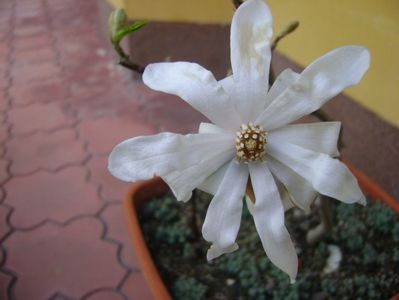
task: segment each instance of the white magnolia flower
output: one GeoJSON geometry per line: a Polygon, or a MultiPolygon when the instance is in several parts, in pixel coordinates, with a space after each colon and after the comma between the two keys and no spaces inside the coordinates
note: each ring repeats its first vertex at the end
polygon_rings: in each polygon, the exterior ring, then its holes
{"type": "Polygon", "coordinates": [[[237,249],[236,239],[240,224],[244,195],[250,182],[256,198],[255,204],[249,202],[255,225],[266,253],[274,264],[294,279],[297,272],[297,254],[284,223],[284,211],[294,205],[308,210],[316,194],[320,193],[347,203],[365,203],[365,198],[360,189],[355,178],[344,164],[332,157],[338,156],[337,141],[340,129],[340,122],[331,122],[293,125],[288,124],[316,110],[345,88],[358,83],[369,66],[369,51],[361,46],[346,46],[332,51],[315,61],[300,74],[288,69],[280,74],[269,90],[268,77],[271,57],[272,17],[268,7],[262,0],[248,0],[237,9],[231,24],[231,60],[233,75],[220,81],[216,80],[212,73],[195,63],[181,62],[151,64],[146,69],[143,76],[144,84],[155,90],[177,95],[207,117],[212,123],[201,123],[198,134],[183,135],[171,133],[165,133],[128,139],[115,147],[109,158],[109,169],[114,176],[126,181],[135,181],[160,176],[168,184],[179,201],[188,201],[194,188],[199,188],[214,195],[208,209],[202,232],[205,239],[212,243],[207,256],[210,260],[220,255],[237,249]]]}

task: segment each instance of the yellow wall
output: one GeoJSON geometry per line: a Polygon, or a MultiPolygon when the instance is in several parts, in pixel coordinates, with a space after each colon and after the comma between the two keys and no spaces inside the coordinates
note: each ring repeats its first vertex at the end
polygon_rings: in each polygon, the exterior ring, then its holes
{"type": "MultiPolygon", "coordinates": [[[[346,93],[355,98],[359,102],[393,124],[399,126],[399,0],[301,0],[269,0],[275,23],[275,32],[280,32],[291,20],[298,20],[301,24],[295,33],[280,43],[279,50],[301,65],[305,66],[321,55],[336,47],[349,44],[365,45],[370,49],[372,57],[372,64],[370,70],[359,86],[348,89],[346,93]]],[[[149,1],[137,0],[108,0],[116,5],[123,5],[128,10],[129,16],[135,19],[141,19],[167,21],[185,21],[205,23],[229,23],[234,10],[230,0],[153,0],[149,1]]]]}

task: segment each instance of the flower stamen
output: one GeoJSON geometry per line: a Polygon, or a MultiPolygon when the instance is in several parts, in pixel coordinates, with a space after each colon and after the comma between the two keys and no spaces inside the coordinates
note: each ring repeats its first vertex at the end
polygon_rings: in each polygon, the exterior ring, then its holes
{"type": "Polygon", "coordinates": [[[242,162],[246,163],[250,162],[263,161],[266,149],[267,139],[267,132],[259,125],[255,125],[251,123],[241,125],[240,130],[236,132],[236,158],[238,162],[242,162]]]}

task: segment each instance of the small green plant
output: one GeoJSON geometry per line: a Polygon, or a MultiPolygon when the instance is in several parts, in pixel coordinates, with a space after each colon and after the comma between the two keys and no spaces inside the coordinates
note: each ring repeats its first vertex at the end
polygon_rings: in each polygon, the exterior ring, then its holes
{"type": "MultiPolygon", "coordinates": [[[[151,200],[141,212],[143,226],[151,251],[160,270],[175,299],[238,299],[287,299],[291,300],[310,299],[317,296],[321,299],[341,299],[345,300],[358,299],[387,299],[395,293],[395,287],[399,285],[399,280],[396,276],[399,272],[399,218],[386,206],[371,201],[367,207],[354,207],[343,204],[335,204],[336,218],[332,231],[314,247],[307,247],[303,237],[310,226],[318,220],[314,215],[300,225],[291,212],[287,216],[287,225],[297,239],[297,246],[301,251],[302,268],[295,284],[291,285],[286,275],[272,265],[268,258],[263,255],[259,238],[253,229],[254,225],[248,210],[244,209],[242,223],[237,241],[241,248],[234,252],[223,256],[210,264],[203,264],[203,258],[209,245],[202,240],[198,250],[193,244],[193,236],[190,230],[187,206],[183,205],[170,196],[151,200]],[[322,274],[328,254],[328,244],[338,245],[344,253],[339,271],[328,274],[322,274]],[[392,227],[389,231],[385,229],[388,225],[392,227]]],[[[207,197],[201,194],[198,203],[198,219],[203,221],[203,216],[209,203],[207,197]]]]}
{"type": "Polygon", "coordinates": [[[205,299],[205,295],[208,289],[205,285],[198,281],[194,278],[178,278],[175,283],[173,287],[173,292],[177,299],[181,299],[200,300],[205,299]]]}

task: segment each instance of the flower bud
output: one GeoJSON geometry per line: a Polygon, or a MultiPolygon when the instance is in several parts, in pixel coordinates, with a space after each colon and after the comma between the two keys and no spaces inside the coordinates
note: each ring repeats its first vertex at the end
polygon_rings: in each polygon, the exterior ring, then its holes
{"type": "Polygon", "coordinates": [[[124,9],[119,8],[112,12],[109,17],[108,22],[108,27],[110,40],[114,43],[116,34],[119,30],[123,28],[127,23],[127,15],[124,9]]]}

